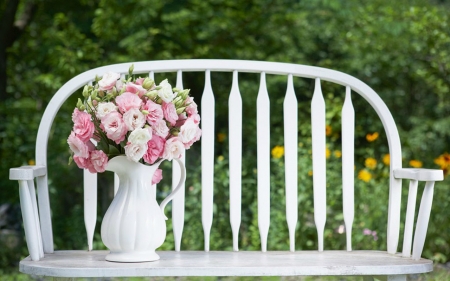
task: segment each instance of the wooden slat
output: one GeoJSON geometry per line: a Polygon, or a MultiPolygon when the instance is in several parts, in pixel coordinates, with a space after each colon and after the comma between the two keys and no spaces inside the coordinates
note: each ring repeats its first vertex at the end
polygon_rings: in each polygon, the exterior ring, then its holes
{"type": "MultiPolygon", "coordinates": [[[[181,186],[180,190],[173,199],[172,204],[172,221],[173,229],[175,244],[175,250],[180,252],[181,244],[181,240],[184,226],[185,204],[185,182],[181,186]]],[[[181,173],[179,165],[172,160],[172,189],[174,190],[177,186],[181,173]]],[[[182,71],[180,69],[177,73],[176,88],[183,89],[182,75],[182,71]]],[[[185,165],[186,154],[183,154],[180,160],[185,165]]]]}
{"type": "Polygon", "coordinates": [[[44,253],[53,253],[54,249],[53,243],[52,224],[51,219],[49,198],[48,187],[48,179],[47,175],[36,177],[37,189],[38,200],[39,210],[39,217],[41,225],[41,230],[43,246],[44,253]]]}
{"type": "Polygon", "coordinates": [[[34,180],[28,180],[27,182],[29,190],[33,211],[36,229],[39,253],[40,258],[44,258],[44,253],[43,249],[42,238],[41,232],[39,219],[38,212],[36,197],[36,193],[35,189],[34,180]]]}
{"type": "Polygon", "coordinates": [[[355,119],[355,114],[351,98],[351,89],[347,85],[346,90],[346,95],[342,111],[342,172],[343,194],[343,210],[346,234],[347,246],[347,251],[352,251],[352,243],[351,239],[352,235],[352,227],[354,219],[354,141],[355,119]]]}
{"type": "Polygon", "coordinates": [[[84,169],[84,193],[83,191],[84,197],[84,219],[87,236],[88,246],[89,251],[91,251],[93,246],[93,241],[96,222],[97,214],[97,173],[91,173],[86,169],[84,169]]]}
{"type": "Polygon", "coordinates": [[[287,90],[283,105],[284,127],[285,166],[286,201],[286,217],[288,226],[290,243],[290,251],[295,252],[295,231],[298,219],[298,107],[293,85],[293,77],[290,73],[288,76],[287,90]]]}
{"type": "Polygon", "coordinates": [[[40,258],[39,244],[38,239],[37,228],[35,219],[35,215],[33,209],[32,200],[30,194],[27,180],[19,180],[19,191],[21,210],[22,212],[23,224],[26,237],[28,250],[33,261],[38,261],[40,258]]]}
{"type": "Polygon", "coordinates": [[[257,168],[258,190],[258,224],[261,241],[261,250],[266,253],[267,249],[267,240],[270,223],[270,103],[266,84],[265,73],[261,72],[260,86],[257,101],[257,168]]]}
{"type": "Polygon", "coordinates": [[[213,205],[214,183],[214,159],[215,119],[215,100],[211,84],[210,72],[208,69],[205,73],[205,84],[201,102],[201,114],[202,118],[201,125],[202,132],[201,145],[202,152],[201,155],[202,177],[202,223],[204,234],[204,250],[209,252],[210,240],[210,234],[213,217],[213,205]]]}
{"type": "Polygon", "coordinates": [[[416,226],[414,237],[412,256],[413,260],[419,260],[421,257],[425,241],[429,220],[432,205],[432,201],[434,192],[434,181],[427,181],[423,192],[419,209],[416,226]]]}
{"type": "Polygon", "coordinates": [[[325,123],[326,120],[325,115],[325,102],[321,91],[320,78],[315,78],[315,88],[312,100],[311,107],[312,133],[312,145],[313,167],[314,206],[314,217],[318,235],[318,246],[319,251],[323,251],[323,238],[326,219],[326,146],[325,123]]]}
{"type": "Polygon", "coordinates": [[[411,257],[411,251],[413,231],[415,213],[416,197],[417,199],[418,180],[411,180],[409,186],[407,209],[405,223],[404,235],[402,255],[404,257],[411,257]]]}
{"type": "Polygon", "coordinates": [[[233,250],[238,252],[238,239],[241,220],[241,188],[242,154],[242,101],[238,84],[238,71],[233,71],[233,79],[232,86],[229,98],[229,151],[230,195],[230,220],[233,236],[233,250]]]}

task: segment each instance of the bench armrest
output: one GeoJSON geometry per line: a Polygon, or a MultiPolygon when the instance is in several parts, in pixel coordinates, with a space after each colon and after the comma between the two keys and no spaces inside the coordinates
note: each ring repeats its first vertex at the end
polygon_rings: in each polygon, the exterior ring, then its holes
{"type": "Polygon", "coordinates": [[[22,167],[15,168],[11,168],[10,170],[9,179],[12,180],[34,180],[35,177],[43,176],[47,174],[47,170],[45,166],[20,166],[22,167]]]}
{"type": "Polygon", "coordinates": [[[444,175],[442,170],[438,169],[433,169],[413,168],[403,168],[399,169],[395,169],[394,172],[394,177],[397,179],[405,179],[421,181],[441,181],[444,179],[444,175]]]}

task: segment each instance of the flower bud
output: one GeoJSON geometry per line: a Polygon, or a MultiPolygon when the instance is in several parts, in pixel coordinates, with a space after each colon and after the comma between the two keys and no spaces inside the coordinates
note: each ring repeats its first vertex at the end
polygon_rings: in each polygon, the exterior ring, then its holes
{"type": "Polygon", "coordinates": [[[178,108],[176,111],[177,114],[179,115],[183,112],[185,111],[186,107],[180,107],[182,108],[178,108]]]}
{"type": "Polygon", "coordinates": [[[93,100],[92,102],[93,106],[97,106],[98,105],[98,101],[97,100],[93,100]]]}
{"type": "Polygon", "coordinates": [[[171,90],[176,93],[176,92],[180,92],[181,90],[179,88],[175,87],[171,90]]]}
{"type": "Polygon", "coordinates": [[[145,94],[149,99],[154,100],[158,95],[158,91],[154,90],[152,90],[145,94]]]}
{"type": "Polygon", "coordinates": [[[91,94],[91,99],[95,99],[97,97],[98,91],[99,90],[94,90],[91,94]]]}
{"type": "Polygon", "coordinates": [[[185,100],[188,96],[189,95],[190,89],[186,89],[186,90],[181,91],[179,95],[185,100]]]}
{"type": "Polygon", "coordinates": [[[98,94],[98,96],[102,97],[106,96],[105,95],[103,91],[99,91],[98,94]]]}
{"type": "Polygon", "coordinates": [[[145,79],[142,85],[143,88],[148,90],[152,88],[151,87],[154,85],[154,81],[150,78],[149,77],[145,78],[145,79]]]}
{"type": "Polygon", "coordinates": [[[178,136],[179,132],[180,131],[174,129],[170,131],[170,134],[174,136],[178,136]]]}
{"type": "Polygon", "coordinates": [[[80,111],[82,111],[86,110],[86,107],[83,105],[82,104],[79,108],[80,111]]]}
{"type": "Polygon", "coordinates": [[[134,70],[134,64],[132,64],[129,69],[128,71],[129,75],[133,75],[132,74],[134,70]]]}
{"type": "Polygon", "coordinates": [[[158,90],[162,89],[162,87],[160,86],[156,86],[155,89],[158,90]]]}
{"type": "Polygon", "coordinates": [[[79,97],[76,105],[77,108],[81,110],[81,106],[83,106],[83,103],[79,97]]]}
{"type": "Polygon", "coordinates": [[[84,98],[87,98],[89,95],[89,87],[86,85],[85,84],[82,94],[84,98]]]}
{"type": "Polygon", "coordinates": [[[146,110],[142,110],[141,113],[145,115],[148,115],[149,113],[150,112],[146,110]]]}

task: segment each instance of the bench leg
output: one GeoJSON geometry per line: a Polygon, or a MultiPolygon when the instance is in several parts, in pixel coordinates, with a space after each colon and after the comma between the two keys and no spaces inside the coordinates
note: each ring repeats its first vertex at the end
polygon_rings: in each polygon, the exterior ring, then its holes
{"type": "Polygon", "coordinates": [[[363,279],[365,281],[372,281],[376,280],[385,281],[406,281],[406,275],[390,275],[388,276],[364,276],[363,279]]]}

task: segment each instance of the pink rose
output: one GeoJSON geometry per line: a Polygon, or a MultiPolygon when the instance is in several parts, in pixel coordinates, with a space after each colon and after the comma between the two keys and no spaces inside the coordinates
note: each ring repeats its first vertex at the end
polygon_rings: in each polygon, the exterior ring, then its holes
{"type": "Polygon", "coordinates": [[[150,141],[148,141],[147,146],[147,150],[146,154],[144,154],[143,158],[146,163],[151,164],[155,163],[157,159],[161,157],[164,149],[165,143],[165,139],[159,136],[155,135],[154,135],[150,141]]]}
{"type": "Polygon", "coordinates": [[[197,108],[197,104],[193,101],[193,97],[188,97],[185,102],[185,104],[189,105],[186,108],[186,113],[190,116],[194,114],[197,114],[198,112],[197,108]]]}
{"type": "Polygon", "coordinates": [[[142,109],[147,111],[149,112],[146,117],[147,120],[149,124],[153,125],[154,124],[158,121],[163,119],[164,115],[163,116],[163,111],[161,105],[157,104],[150,100],[149,100],[143,105],[142,109]]]}
{"type": "Polygon", "coordinates": [[[152,124],[153,136],[156,135],[160,136],[161,137],[166,138],[169,133],[169,129],[166,124],[166,122],[162,119],[152,124]]]}
{"type": "Polygon", "coordinates": [[[140,85],[142,86],[144,81],[146,78],[138,78],[137,80],[136,78],[135,84],[140,85]]]}
{"type": "Polygon", "coordinates": [[[112,112],[108,114],[101,120],[101,127],[106,133],[108,138],[114,141],[118,144],[119,143],[125,139],[125,136],[128,130],[127,127],[124,122],[120,113],[116,112],[112,112]]]}
{"type": "Polygon", "coordinates": [[[72,115],[72,120],[74,124],[73,130],[76,135],[81,141],[86,142],[91,139],[94,133],[95,128],[94,124],[91,120],[91,115],[85,112],[79,111],[76,107],[72,115]]]}
{"type": "Polygon", "coordinates": [[[138,128],[142,128],[145,124],[146,120],[145,116],[137,109],[133,108],[123,114],[123,120],[126,125],[128,130],[132,131],[138,128]]]}
{"type": "Polygon", "coordinates": [[[100,173],[105,171],[107,163],[108,163],[108,157],[103,151],[99,150],[95,150],[90,153],[90,161],[92,165],[92,166],[95,170],[95,171],[100,173]]]}
{"type": "Polygon", "coordinates": [[[102,79],[98,81],[99,89],[99,90],[104,91],[110,90],[115,86],[117,81],[120,77],[120,74],[112,72],[108,72],[103,75],[102,79]]]}
{"type": "Polygon", "coordinates": [[[161,181],[163,177],[162,175],[162,171],[161,169],[157,169],[154,173],[152,180],[152,185],[157,184],[161,181]]]}
{"type": "Polygon", "coordinates": [[[188,118],[191,118],[194,122],[195,124],[199,124],[200,122],[200,115],[198,114],[193,114],[188,118]]]}
{"type": "Polygon", "coordinates": [[[181,113],[183,114],[178,115],[178,119],[175,125],[175,127],[181,127],[186,122],[187,118],[185,113],[181,113]]]}
{"type": "Polygon", "coordinates": [[[202,130],[198,127],[197,126],[195,137],[190,141],[186,143],[184,143],[186,149],[189,149],[192,145],[195,142],[199,140],[200,140],[202,134],[202,130]]]}
{"type": "Polygon", "coordinates": [[[78,157],[84,158],[88,158],[89,156],[89,149],[88,145],[79,138],[76,135],[73,131],[72,131],[68,138],[67,142],[72,152],[74,152],[74,155],[78,157]]]}
{"type": "Polygon", "coordinates": [[[138,95],[128,92],[124,92],[124,93],[116,98],[116,103],[121,113],[124,113],[133,108],[138,109],[140,109],[142,102],[138,95]]]}
{"type": "Polygon", "coordinates": [[[85,158],[74,155],[73,159],[74,161],[80,169],[88,169],[91,164],[91,163],[88,158],[85,158]]]}
{"type": "Polygon", "coordinates": [[[142,87],[142,84],[135,84],[131,82],[130,82],[126,84],[126,92],[129,92],[134,94],[138,94],[139,97],[141,97],[148,91],[142,87]]]}
{"type": "Polygon", "coordinates": [[[178,120],[178,114],[176,113],[176,109],[174,104],[169,102],[170,103],[163,102],[162,107],[164,118],[173,126],[175,125],[177,120],[178,120]]]}
{"type": "Polygon", "coordinates": [[[178,138],[179,137],[173,137],[166,141],[163,154],[163,158],[168,160],[170,161],[175,158],[180,158],[185,151],[185,148],[183,144],[178,138]]]}

